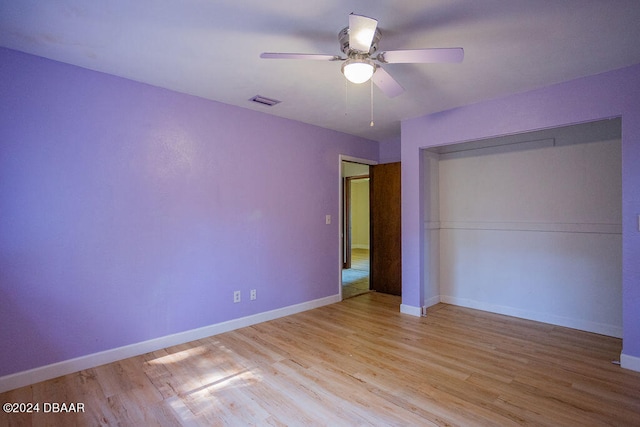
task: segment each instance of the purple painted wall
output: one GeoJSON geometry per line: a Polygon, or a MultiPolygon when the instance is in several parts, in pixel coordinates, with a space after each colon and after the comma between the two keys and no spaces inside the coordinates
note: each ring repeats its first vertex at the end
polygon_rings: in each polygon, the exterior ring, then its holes
{"type": "Polygon", "coordinates": [[[425,297],[421,277],[423,271],[421,251],[423,246],[420,176],[420,148],[467,141],[613,117],[622,116],[623,228],[623,355],[640,358],[640,233],[638,229],[638,215],[640,211],[640,65],[583,78],[533,91],[484,102],[406,121],[402,125],[402,167],[403,191],[402,199],[403,231],[403,304],[418,307],[422,305],[425,297]]]}
{"type": "Polygon", "coordinates": [[[401,139],[399,135],[397,138],[393,138],[379,142],[379,164],[388,163],[401,162],[401,139]]]}
{"type": "Polygon", "coordinates": [[[0,376],[339,293],[338,215],[339,211],[339,154],[378,160],[378,143],[285,119],[177,93],[5,49],[0,49],[0,338],[0,376]],[[232,304],[233,290],[242,290],[243,303],[232,304]],[[249,289],[257,289],[259,299],[249,302],[249,289]],[[337,220],[325,226],[326,213],[337,220]]]}

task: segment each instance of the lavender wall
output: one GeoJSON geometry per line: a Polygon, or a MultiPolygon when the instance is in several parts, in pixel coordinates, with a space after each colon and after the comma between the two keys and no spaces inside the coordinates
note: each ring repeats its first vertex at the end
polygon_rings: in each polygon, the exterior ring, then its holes
{"type": "Polygon", "coordinates": [[[339,154],[378,160],[378,143],[268,115],[177,93],[0,48],[0,343],[0,376],[257,313],[337,294],[339,290],[338,222],[325,226],[325,213],[339,218],[339,154]],[[242,290],[243,303],[232,304],[233,290],[242,290]],[[249,289],[257,289],[258,300],[248,301],[249,289]]]}
{"type": "Polygon", "coordinates": [[[638,215],[640,211],[640,119],[640,65],[630,67],[580,79],[525,93],[505,97],[406,121],[402,125],[403,195],[402,199],[403,231],[403,304],[416,307],[423,305],[424,295],[422,276],[424,272],[420,253],[424,247],[422,225],[420,148],[441,145],[590,121],[622,115],[622,168],[623,202],[622,211],[623,247],[623,354],[638,360],[640,356],[640,233],[638,229],[638,215]]]}
{"type": "Polygon", "coordinates": [[[379,142],[379,163],[392,163],[401,161],[401,139],[399,135],[397,138],[392,138],[379,142]]]}

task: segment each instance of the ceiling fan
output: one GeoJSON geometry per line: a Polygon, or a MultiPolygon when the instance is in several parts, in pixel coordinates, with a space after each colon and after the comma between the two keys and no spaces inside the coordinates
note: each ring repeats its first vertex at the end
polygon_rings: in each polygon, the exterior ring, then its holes
{"type": "Polygon", "coordinates": [[[379,64],[402,63],[457,63],[462,62],[465,51],[461,48],[433,48],[406,50],[383,51],[374,56],[377,51],[379,41],[382,35],[377,27],[378,21],[372,18],[351,13],[349,17],[349,26],[341,30],[338,34],[338,40],[342,51],[346,57],[336,55],[289,53],[276,53],[268,52],[262,53],[260,57],[266,59],[293,59],[339,61],[344,61],[341,70],[345,77],[350,81],[357,84],[371,80],[388,97],[395,97],[403,93],[405,89],[379,64]]]}

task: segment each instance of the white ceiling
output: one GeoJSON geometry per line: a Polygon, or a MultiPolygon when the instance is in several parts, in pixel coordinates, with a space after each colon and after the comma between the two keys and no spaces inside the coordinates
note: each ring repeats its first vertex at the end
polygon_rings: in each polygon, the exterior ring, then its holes
{"type": "Polygon", "coordinates": [[[33,54],[178,91],[380,141],[399,137],[401,120],[580,77],[640,63],[640,0],[409,0],[405,1],[337,0],[293,1],[273,0],[0,0],[0,45],[33,54]],[[350,85],[347,90],[338,62],[259,59],[261,51],[279,52],[341,54],[336,34],[347,25],[350,12],[377,18],[382,34],[379,51],[439,47],[464,47],[465,57],[461,64],[389,64],[384,67],[407,91],[390,100],[374,87],[374,127],[370,127],[370,85],[350,85]],[[266,107],[248,101],[257,94],[283,101],[275,107],[266,107]]]}

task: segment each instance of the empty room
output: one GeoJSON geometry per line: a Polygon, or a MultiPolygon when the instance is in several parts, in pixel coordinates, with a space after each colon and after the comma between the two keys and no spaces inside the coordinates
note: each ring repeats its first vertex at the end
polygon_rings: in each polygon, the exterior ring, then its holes
{"type": "Polygon", "coordinates": [[[290,1],[175,1],[45,2],[9,0],[0,3],[0,376],[0,425],[155,425],[166,426],[255,425],[537,425],[560,426],[640,425],[640,42],[640,5],[636,0],[540,2],[413,0],[398,3],[322,0],[312,4],[290,1]],[[366,183],[373,208],[354,235],[345,232],[345,163],[363,166],[355,176],[366,183]],[[356,292],[344,291],[346,244],[360,251],[367,275],[356,292]],[[378,184],[400,182],[391,193],[380,192],[378,184]],[[378,171],[398,165],[394,177],[378,171]],[[397,224],[383,214],[398,212],[397,224]]]}

